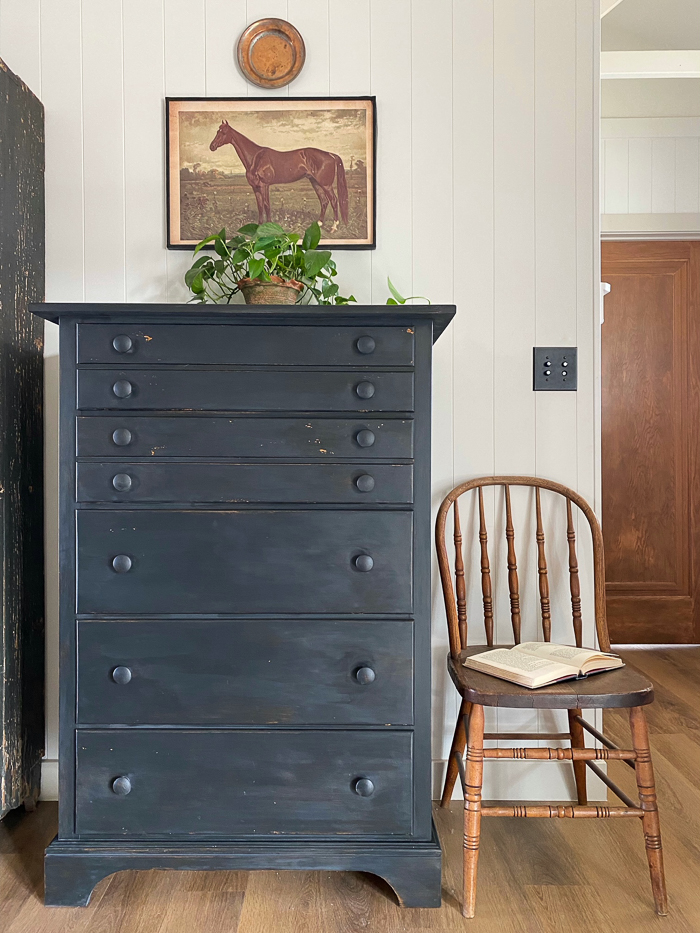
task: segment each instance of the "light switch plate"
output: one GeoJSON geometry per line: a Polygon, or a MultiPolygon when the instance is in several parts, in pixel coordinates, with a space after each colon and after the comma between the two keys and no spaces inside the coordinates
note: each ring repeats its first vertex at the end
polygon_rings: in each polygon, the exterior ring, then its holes
{"type": "Polygon", "coordinates": [[[577,347],[533,347],[533,391],[577,391],[577,347]]]}

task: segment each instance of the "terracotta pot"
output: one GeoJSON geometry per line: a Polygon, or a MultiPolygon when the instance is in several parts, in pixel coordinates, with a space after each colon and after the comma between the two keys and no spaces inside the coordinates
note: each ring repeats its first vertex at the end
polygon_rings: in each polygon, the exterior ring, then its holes
{"type": "Polygon", "coordinates": [[[253,279],[242,279],[237,283],[243,294],[246,304],[256,305],[295,304],[304,287],[302,283],[295,280],[287,281],[273,275],[270,282],[253,279]]]}

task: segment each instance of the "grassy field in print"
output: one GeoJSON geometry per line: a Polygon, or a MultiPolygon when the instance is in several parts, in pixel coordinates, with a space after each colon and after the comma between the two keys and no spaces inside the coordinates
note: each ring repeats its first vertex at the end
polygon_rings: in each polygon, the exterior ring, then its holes
{"type": "MultiPolygon", "coordinates": [[[[255,195],[243,175],[207,180],[181,180],[181,237],[185,240],[200,240],[224,227],[230,236],[246,223],[259,222],[255,195]]],[[[320,203],[309,181],[305,179],[291,184],[270,186],[271,220],[291,231],[303,232],[320,214],[320,203]]],[[[331,232],[333,209],[328,207],[323,228],[323,238],[328,240],[363,239],[368,237],[366,209],[367,199],[365,172],[347,173],[349,216],[347,225],[340,221],[337,231],[331,232]]]]}

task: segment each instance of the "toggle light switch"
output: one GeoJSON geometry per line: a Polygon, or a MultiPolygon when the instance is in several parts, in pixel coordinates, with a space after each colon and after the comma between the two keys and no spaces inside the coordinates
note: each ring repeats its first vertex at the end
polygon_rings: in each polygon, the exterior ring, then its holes
{"type": "Polygon", "coordinates": [[[533,347],[533,391],[577,391],[577,347],[533,347]]]}

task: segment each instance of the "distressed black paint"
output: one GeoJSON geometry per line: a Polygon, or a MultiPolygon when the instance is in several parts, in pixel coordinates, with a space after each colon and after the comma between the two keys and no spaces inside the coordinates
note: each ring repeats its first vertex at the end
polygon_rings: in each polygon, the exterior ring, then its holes
{"type": "Polygon", "coordinates": [[[28,312],[29,303],[44,299],[44,120],[42,104],[0,59],[0,489],[2,568],[2,626],[0,636],[0,720],[2,733],[0,747],[0,816],[23,803],[32,808],[39,794],[40,766],[44,743],[44,595],[43,558],[43,322],[28,312]]]}
{"type": "Polygon", "coordinates": [[[133,868],[316,868],[372,871],[388,879],[405,905],[436,906],[440,903],[440,856],[430,817],[430,368],[432,340],[454,314],[454,308],[243,309],[73,305],[36,309],[61,323],[62,407],[62,628],[60,836],[46,851],[47,904],[85,904],[95,881],[112,871],[133,868]]]}

